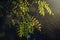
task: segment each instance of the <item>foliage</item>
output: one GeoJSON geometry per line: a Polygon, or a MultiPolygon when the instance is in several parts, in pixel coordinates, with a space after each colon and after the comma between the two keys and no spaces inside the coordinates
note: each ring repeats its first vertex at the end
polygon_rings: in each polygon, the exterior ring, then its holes
{"type": "Polygon", "coordinates": [[[20,36],[21,38],[22,35],[26,37],[28,36],[28,32],[33,33],[33,28],[36,26],[37,29],[40,29],[40,25],[42,25],[38,23],[40,22],[35,18],[32,16],[31,16],[27,13],[24,17],[24,21],[19,23],[21,24],[19,25],[20,27],[18,29],[18,33],[20,36]]]}
{"type": "Polygon", "coordinates": [[[48,5],[44,0],[42,1],[39,0],[38,3],[39,13],[44,16],[45,15],[44,12],[45,8],[50,15],[54,15],[54,14],[51,10],[48,5]]]}
{"type": "MultiPolygon", "coordinates": [[[[53,13],[46,2],[43,0],[14,0],[10,1],[10,3],[12,5],[9,5],[13,7],[12,8],[8,10],[6,10],[7,16],[6,14],[7,19],[7,23],[10,27],[11,25],[14,26],[17,24],[18,24],[17,27],[18,25],[17,30],[18,36],[21,37],[23,36],[28,37],[28,33],[33,33],[34,28],[36,28],[41,31],[41,24],[38,19],[28,13],[30,12],[29,7],[30,6],[32,6],[35,2],[38,6],[39,14],[43,16],[45,16],[45,8],[50,15],[55,15],[53,13]]],[[[2,8],[1,5],[0,8],[2,8]]]]}

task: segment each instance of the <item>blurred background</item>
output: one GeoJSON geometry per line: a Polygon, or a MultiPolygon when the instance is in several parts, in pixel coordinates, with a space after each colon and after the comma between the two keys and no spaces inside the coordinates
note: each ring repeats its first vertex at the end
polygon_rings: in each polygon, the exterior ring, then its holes
{"type": "MultiPolygon", "coordinates": [[[[54,16],[51,16],[52,15],[46,14],[46,16],[44,16],[44,17],[40,16],[38,14],[34,14],[34,12],[30,12],[33,13],[32,15],[33,15],[38,18],[42,24],[42,29],[41,29],[43,31],[39,32],[37,29],[34,31],[35,34],[33,35],[33,34],[30,34],[31,35],[31,38],[29,40],[60,40],[60,0],[46,0],[47,3],[49,4],[50,7],[54,13],[55,15],[54,16]]],[[[6,17],[4,16],[3,18],[2,15],[0,16],[0,40],[20,40],[19,37],[17,36],[17,33],[16,33],[16,27],[13,27],[11,28],[11,27],[8,27],[7,26],[5,27],[5,25],[7,21],[6,21],[6,17]]],[[[0,5],[2,3],[3,5],[8,2],[7,1],[5,1],[6,0],[0,1],[0,5]]],[[[30,7],[31,9],[30,10],[33,10],[33,8],[34,6],[37,6],[35,5],[33,6],[33,7],[30,7]]],[[[26,40],[26,38],[24,37],[21,40],[26,40]]],[[[4,15],[7,15],[5,14],[5,11],[3,12],[4,13],[4,15]]],[[[1,10],[3,11],[2,9],[0,9],[0,12],[1,10]]],[[[5,7],[4,10],[6,10],[5,7]]],[[[36,13],[38,13],[37,11],[36,13]]],[[[1,7],[1,6],[0,6],[1,7]]],[[[8,9],[7,9],[8,10],[8,9]]]]}

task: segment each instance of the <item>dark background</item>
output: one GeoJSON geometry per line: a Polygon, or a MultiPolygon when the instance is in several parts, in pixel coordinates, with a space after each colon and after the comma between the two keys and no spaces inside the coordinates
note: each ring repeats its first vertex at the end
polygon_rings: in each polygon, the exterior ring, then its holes
{"type": "MultiPolygon", "coordinates": [[[[34,7],[36,8],[34,11],[31,11],[31,14],[33,15],[40,20],[39,21],[42,23],[42,29],[41,29],[42,31],[41,32],[36,29],[34,30],[34,34],[29,34],[31,37],[30,40],[33,40],[35,38],[35,40],[60,40],[60,14],[59,15],[60,11],[59,12],[60,8],[59,8],[60,6],[59,6],[59,2],[58,2],[59,0],[50,1],[50,0],[49,1],[47,0],[47,3],[49,3],[52,10],[53,10],[54,13],[56,14],[54,16],[51,16],[51,15],[47,14],[47,12],[46,12],[46,16],[43,17],[42,16],[39,16],[39,14],[35,14],[38,13],[38,11],[36,11],[37,8],[35,7],[36,5],[33,5],[33,7],[32,6],[30,10],[33,10],[34,7]],[[34,12],[35,11],[35,13],[34,12]],[[33,14],[32,13],[33,13],[33,14]]],[[[20,40],[20,38],[17,36],[16,27],[8,27],[8,26],[6,26],[6,23],[7,21],[6,21],[6,16],[7,14],[6,14],[6,10],[12,9],[10,8],[10,6],[8,8],[6,6],[8,5],[8,2],[7,2],[8,0],[2,0],[2,1],[0,1],[0,5],[2,5],[3,7],[0,6],[0,14],[3,13],[4,16],[3,16],[2,15],[0,16],[0,40],[20,40]],[[7,5],[4,4],[7,4],[7,5]],[[4,8],[2,9],[2,8],[4,8]]],[[[21,38],[21,40],[26,40],[26,38],[25,37],[21,38]]]]}

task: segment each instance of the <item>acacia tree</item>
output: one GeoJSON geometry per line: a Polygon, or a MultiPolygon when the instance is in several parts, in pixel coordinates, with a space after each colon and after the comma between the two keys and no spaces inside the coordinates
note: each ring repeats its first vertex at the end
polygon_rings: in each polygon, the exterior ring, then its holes
{"type": "MultiPolygon", "coordinates": [[[[49,6],[46,2],[45,0],[8,0],[6,4],[2,5],[1,3],[0,8],[0,9],[4,9],[5,10],[4,12],[0,12],[1,13],[0,16],[2,16],[6,17],[7,22],[5,23],[9,26],[8,27],[10,26],[17,27],[17,30],[16,28],[18,36],[21,38],[22,36],[26,36],[24,37],[28,38],[28,33],[32,33],[33,35],[34,28],[39,29],[37,30],[41,31],[41,25],[42,25],[36,17],[30,14],[30,7],[31,7],[35,4],[37,4],[37,8],[36,12],[38,9],[38,14],[44,16],[45,16],[45,10],[47,10],[47,11],[50,15],[54,15],[54,14],[49,7],[49,6]],[[6,14],[3,13],[5,12],[6,14]]],[[[34,8],[34,10],[35,10],[35,9],[34,8]]],[[[33,11],[33,10],[32,9],[32,11],[33,11]]]]}

